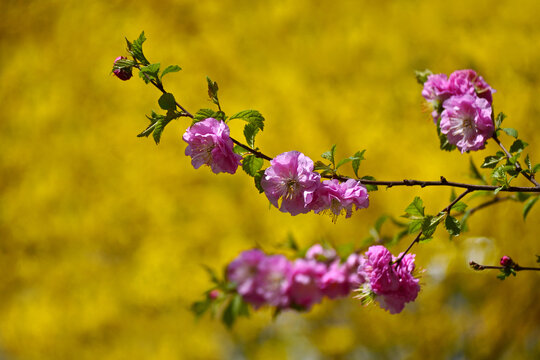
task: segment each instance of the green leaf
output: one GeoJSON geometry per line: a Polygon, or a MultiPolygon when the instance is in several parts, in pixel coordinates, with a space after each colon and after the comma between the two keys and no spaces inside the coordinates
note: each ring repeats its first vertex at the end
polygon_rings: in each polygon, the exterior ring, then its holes
{"type": "Polygon", "coordinates": [[[448,214],[445,220],[445,227],[448,232],[451,236],[457,236],[460,234],[461,230],[461,224],[459,220],[449,215],[448,214]]]}
{"type": "Polygon", "coordinates": [[[176,108],[176,101],[172,93],[165,93],[159,98],[158,102],[159,106],[164,110],[175,110],[176,108]]]}
{"type": "Polygon", "coordinates": [[[239,296],[237,293],[230,301],[223,312],[222,317],[222,322],[230,329],[233,325],[237,317],[238,313],[238,306],[239,308],[238,301],[240,300],[237,300],[239,296]]]}
{"type": "Polygon", "coordinates": [[[248,122],[261,130],[261,131],[264,130],[264,117],[256,110],[245,110],[231,116],[230,120],[236,119],[240,119],[248,122]]]}
{"type": "Polygon", "coordinates": [[[520,202],[524,202],[525,201],[531,197],[531,194],[527,193],[517,192],[516,195],[516,200],[520,202]]]}
{"type": "Polygon", "coordinates": [[[255,146],[255,137],[258,132],[260,128],[255,124],[251,123],[245,124],[244,131],[243,131],[247,144],[252,148],[256,147],[255,146]]]}
{"type": "Polygon", "coordinates": [[[153,111],[152,111],[150,116],[146,115],[146,116],[151,122],[151,123],[144,131],[137,135],[137,137],[148,137],[154,130],[156,123],[160,120],[162,120],[166,117],[158,114],[153,111]]]}
{"type": "Polygon", "coordinates": [[[480,173],[473,161],[471,157],[470,159],[470,176],[474,179],[476,179],[480,181],[484,184],[486,184],[486,182],[484,178],[480,173]]]}
{"type": "Polygon", "coordinates": [[[182,69],[177,65],[170,65],[164,69],[161,75],[161,80],[166,74],[180,71],[182,69]]]}
{"type": "Polygon", "coordinates": [[[361,161],[365,159],[363,156],[366,151],[367,150],[361,150],[363,151],[358,151],[354,154],[354,158],[352,161],[352,167],[356,177],[358,178],[358,171],[361,161]]]}
{"type": "Polygon", "coordinates": [[[511,136],[517,139],[518,135],[518,131],[516,129],[510,128],[502,128],[503,131],[510,136],[511,136]]]}
{"type": "Polygon", "coordinates": [[[422,225],[424,218],[420,218],[418,219],[412,220],[408,225],[407,231],[409,235],[417,232],[422,229],[422,225]]]}
{"type": "Polygon", "coordinates": [[[415,199],[409,204],[405,210],[405,211],[409,218],[423,218],[424,216],[424,207],[422,199],[419,197],[415,197],[415,199]]]}
{"type": "Polygon", "coordinates": [[[369,192],[378,190],[378,186],[376,185],[366,184],[362,183],[362,180],[371,180],[375,181],[376,179],[372,176],[367,175],[360,178],[360,181],[362,184],[368,191],[369,192]]]}
{"type": "Polygon", "coordinates": [[[208,266],[203,264],[202,266],[208,274],[210,278],[211,281],[215,284],[219,284],[220,282],[214,270],[208,266]]]}
{"type": "Polygon", "coordinates": [[[194,302],[191,306],[191,310],[196,317],[196,318],[200,318],[209,308],[211,306],[212,302],[210,298],[206,298],[205,300],[194,302]]]}
{"type": "Polygon", "coordinates": [[[528,143],[518,139],[519,140],[515,140],[513,144],[511,145],[510,150],[511,153],[520,152],[527,146],[528,146],[528,143]]]}
{"type": "Polygon", "coordinates": [[[153,63],[155,64],[148,65],[140,68],[139,76],[147,83],[151,81],[152,80],[159,82],[159,78],[158,75],[160,67],[160,63],[153,63]]]}
{"type": "Polygon", "coordinates": [[[242,163],[242,167],[245,172],[249,175],[251,176],[255,176],[262,167],[264,160],[253,155],[248,155],[243,159],[242,163]]]}
{"type": "Polygon", "coordinates": [[[496,128],[499,128],[503,121],[506,117],[507,116],[503,113],[501,112],[496,116],[495,121],[496,128]]]}
{"type": "Polygon", "coordinates": [[[159,144],[162,133],[164,129],[170,121],[176,118],[178,116],[176,116],[174,111],[168,111],[166,117],[158,120],[155,124],[153,132],[153,137],[156,144],[156,145],[159,144]]]}
{"type": "Polygon", "coordinates": [[[525,204],[523,210],[523,219],[525,220],[528,214],[533,206],[538,200],[540,197],[540,196],[536,196],[529,199],[525,204]]]}
{"type": "Polygon", "coordinates": [[[534,165],[532,169],[532,173],[534,174],[535,173],[539,170],[540,170],[540,163],[535,165],[534,165]]]}
{"type": "Polygon", "coordinates": [[[208,95],[211,100],[215,104],[220,108],[219,100],[217,95],[219,88],[217,82],[213,82],[209,77],[207,77],[208,91],[208,95]]]}
{"type": "Polygon", "coordinates": [[[459,201],[457,203],[453,205],[451,210],[453,210],[457,212],[464,212],[468,205],[466,203],[459,201]]]}
{"type": "Polygon", "coordinates": [[[433,235],[442,219],[445,215],[445,213],[443,213],[436,216],[434,216],[428,215],[424,217],[421,227],[422,227],[422,235],[425,241],[433,237],[431,236],[433,235]]]}
{"type": "Polygon", "coordinates": [[[415,71],[415,75],[417,82],[421,85],[422,85],[426,82],[428,77],[433,74],[430,70],[426,69],[422,71],[417,70],[415,71]]]}
{"type": "Polygon", "coordinates": [[[381,215],[376,221],[374,227],[377,232],[380,233],[381,228],[384,223],[389,217],[388,215],[381,215]]]}
{"type": "Polygon", "coordinates": [[[195,123],[199,121],[205,120],[205,119],[213,117],[213,116],[215,112],[211,109],[201,109],[195,113],[193,119],[194,120],[193,123],[195,123]]]}
{"type": "Polygon", "coordinates": [[[529,156],[529,154],[527,154],[524,160],[525,164],[526,164],[527,168],[529,171],[530,173],[532,170],[532,166],[529,156]]]}
{"type": "Polygon", "coordinates": [[[264,190],[261,185],[261,181],[264,175],[264,170],[261,170],[257,172],[254,177],[254,181],[255,185],[259,192],[259,193],[263,193],[264,191],[264,190]]]}
{"type": "Polygon", "coordinates": [[[334,167],[335,169],[335,153],[336,145],[334,144],[330,150],[323,153],[321,156],[323,158],[330,161],[334,167]]]}
{"type": "Polygon", "coordinates": [[[481,168],[495,168],[499,161],[500,161],[505,157],[496,156],[486,156],[483,163],[481,166],[481,168]]]}
{"type": "Polygon", "coordinates": [[[126,39],[128,46],[128,52],[138,61],[142,64],[148,66],[149,62],[145,57],[143,53],[142,46],[146,39],[146,38],[143,31],[138,38],[138,39],[134,40],[133,43],[130,42],[126,39]]]}

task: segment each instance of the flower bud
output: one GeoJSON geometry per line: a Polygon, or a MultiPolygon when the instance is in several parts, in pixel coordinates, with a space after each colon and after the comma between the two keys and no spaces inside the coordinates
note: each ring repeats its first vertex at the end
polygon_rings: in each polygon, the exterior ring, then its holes
{"type": "Polygon", "coordinates": [[[508,256],[507,257],[506,255],[502,257],[500,261],[500,264],[505,267],[511,266],[513,264],[513,260],[508,256]]]}
{"type": "Polygon", "coordinates": [[[115,76],[124,81],[129,80],[132,76],[132,66],[123,62],[128,58],[121,56],[115,59],[113,67],[113,72],[115,76]]]}
{"type": "Polygon", "coordinates": [[[213,300],[217,298],[220,294],[219,290],[215,289],[213,290],[208,293],[208,297],[213,300]]]}

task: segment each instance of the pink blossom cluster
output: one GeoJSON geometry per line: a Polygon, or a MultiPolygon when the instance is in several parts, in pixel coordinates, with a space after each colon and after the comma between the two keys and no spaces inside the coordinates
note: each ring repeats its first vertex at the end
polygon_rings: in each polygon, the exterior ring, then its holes
{"type": "Polygon", "coordinates": [[[315,245],[309,249],[304,257],[291,261],[282,255],[268,255],[257,249],[248,250],[243,252],[227,266],[227,279],[236,285],[236,290],[246,302],[257,308],[267,305],[282,309],[309,310],[315,303],[320,303],[323,297],[334,298],[346,296],[359,285],[357,272],[358,262],[358,255],[354,254],[350,255],[345,262],[341,262],[333,249],[325,249],[320,245],[315,245]]]}
{"type": "Polygon", "coordinates": [[[492,94],[496,92],[475,71],[469,69],[455,71],[448,77],[444,74],[433,74],[429,76],[424,84],[422,95],[432,106],[433,110],[432,115],[434,122],[440,126],[440,131],[445,135],[450,143],[457,146],[462,153],[467,151],[484,149],[486,140],[493,136],[494,128],[492,117],[492,94]]]}
{"type": "Polygon", "coordinates": [[[234,174],[241,163],[242,157],[233,152],[233,142],[230,136],[230,132],[229,128],[225,122],[212,118],[208,118],[194,124],[186,130],[182,138],[188,145],[185,151],[186,155],[191,156],[192,160],[191,163],[196,170],[203,165],[208,165],[215,174],[223,172],[234,174]]]}
{"type": "Polygon", "coordinates": [[[361,284],[358,290],[359,294],[357,297],[367,304],[373,300],[378,302],[381,308],[388,310],[392,315],[401,312],[407,302],[411,302],[415,300],[420,290],[419,280],[413,274],[415,267],[414,261],[415,255],[409,254],[405,255],[398,264],[396,261],[399,258],[394,257],[384,246],[371,246],[365,254],[360,259],[358,269],[359,280],[361,284]]]}
{"type": "Polygon", "coordinates": [[[378,301],[381,307],[393,314],[401,312],[407,302],[415,301],[420,288],[419,281],[413,274],[415,268],[414,255],[405,255],[399,264],[393,264],[396,259],[384,246],[371,246],[364,255],[353,253],[342,263],[333,249],[326,249],[317,243],[307,251],[305,257],[290,261],[284,255],[268,255],[257,249],[244,251],[227,266],[227,279],[236,285],[236,290],[246,302],[257,308],[267,305],[282,309],[309,310],[314,304],[319,303],[325,296],[331,299],[347,296],[354,289],[361,294],[357,297],[365,302],[378,301]]]}
{"type": "Polygon", "coordinates": [[[352,179],[342,182],[335,179],[321,181],[321,177],[319,173],[313,171],[314,163],[310,158],[297,151],[290,151],[281,154],[272,159],[261,180],[261,185],[270,202],[282,212],[287,212],[293,215],[307,213],[311,211],[318,213],[329,211],[334,218],[344,212],[348,218],[352,215],[353,209],[367,208],[369,204],[369,197],[366,188],[358,181],[352,179]]]}

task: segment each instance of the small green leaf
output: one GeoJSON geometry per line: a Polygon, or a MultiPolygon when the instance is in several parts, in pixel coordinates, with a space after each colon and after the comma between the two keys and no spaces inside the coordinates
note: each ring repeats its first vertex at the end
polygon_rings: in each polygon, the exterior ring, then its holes
{"type": "Polygon", "coordinates": [[[195,113],[193,118],[194,122],[193,123],[207,119],[213,117],[213,116],[215,112],[211,109],[201,109],[195,113]]]}
{"type": "Polygon", "coordinates": [[[518,139],[519,140],[515,140],[513,144],[511,145],[510,150],[511,153],[520,152],[527,146],[528,146],[528,143],[518,139]]]}
{"type": "Polygon", "coordinates": [[[540,197],[540,196],[536,196],[529,199],[525,204],[523,210],[523,219],[525,220],[528,214],[533,206],[538,200],[540,197]]]}
{"type": "Polygon", "coordinates": [[[453,205],[451,210],[453,210],[457,212],[464,212],[468,205],[466,203],[459,201],[457,203],[453,205]]]}
{"type": "Polygon", "coordinates": [[[532,166],[529,156],[529,154],[527,154],[524,160],[525,164],[526,164],[527,168],[529,171],[530,173],[532,170],[532,166]]]}
{"type": "Polygon", "coordinates": [[[407,232],[410,234],[412,234],[418,232],[422,227],[422,225],[424,218],[420,218],[411,221],[408,226],[407,232]]]}
{"type": "Polygon", "coordinates": [[[330,150],[323,153],[321,156],[323,158],[330,161],[335,168],[335,153],[336,145],[334,144],[330,150]]]}
{"type": "Polygon", "coordinates": [[[445,215],[445,213],[443,213],[436,216],[434,216],[428,215],[424,217],[421,227],[422,227],[422,235],[425,241],[426,240],[431,239],[438,226],[442,219],[445,215]]]}
{"type": "Polygon", "coordinates": [[[377,232],[380,233],[381,228],[384,223],[389,217],[388,215],[381,215],[376,221],[374,227],[377,232]]]}
{"type": "Polygon", "coordinates": [[[535,165],[534,165],[532,169],[532,172],[533,174],[539,171],[537,170],[540,170],[540,163],[535,165]]]}
{"type": "Polygon", "coordinates": [[[252,124],[254,123],[249,123],[245,125],[244,130],[243,132],[247,143],[251,148],[255,148],[255,137],[259,130],[259,126],[252,124]]]}
{"type": "Polygon", "coordinates": [[[505,157],[495,156],[487,156],[484,160],[483,165],[482,163],[481,168],[495,168],[499,161],[500,161],[505,157]]]}
{"type": "Polygon", "coordinates": [[[527,193],[517,192],[516,195],[516,200],[520,202],[524,202],[525,201],[531,197],[531,194],[527,193]]]}
{"type": "Polygon", "coordinates": [[[506,117],[507,116],[503,113],[501,112],[496,116],[495,121],[496,128],[499,128],[503,121],[506,117]]]}
{"type": "Polygon", "coordinates": [[[360,178],[361,185],[362,184],[368,191],[369,192],[378,190],[378,186],[376,185],[369,184],[365,184],[361,181],[364,180],[370,180],[375,181],[376,179],[372,176],[367,175],[360,178]]]}
{"type": "Polygon", "coordinates": [[[502,128],[503,131],[510,136],[511,136],[517,139],[518,135],[518,131],[516,129],[510,128],[502,128]]]}
{"type": "Polygon", "coordinates": [[[457,236],[460,234],[461,230],[461,224],[459,220],[449,215],[448,214],[445,220],[445,227],[448,232],[451,236],[457,236]]]}
{"type": "Polygon", "coordinates": [[[195,316],[196,318],[200,318],[209,308],[212,303],[211,299],[210,298],[206,298],[205,300],[194,302],[191,306],[191,310],[195,316]]]}
{"type": "Polygon", "coordinates": [[[446,151],[452,151],[456,149],[457,147],[449,142],[445,134],[441,133],[439,134],[440,144],[440,149],[446,151]]]}
{"type": "Polygon", "coordinates": [[[164,69],[161,75],[161,80],[166,74],[180,71],[182,69],[177,65],[169,65],[168,67],[164,69]]]}
{"type": "Polygon", "coordinates": [[[256,110],[245,110],[231,116],[230,120],[236,119],[240,119],[248,122],[252,124],[256,127],[260,129],[261,131],[264,130],[264,117],[256,110]]]}
{"type": "Polygon", "coordinates": [[[159,72],[160,67],[160,63],[156,63],[154,64],[148,65],[140,68],[139,76],[146,82],[144,83],[148,83],[152,80],[159,82],[158,74],[159,72]]]}
{"type": "Polygon", "coordinates": [[[143,31],[138,38],[139,39],[134,40],[133,43],[130,42],[126,39],[128,46],[128,52],[138,61],[144,65],[148,65],[150,63],[149,62],[145,57],[143,53],[142,46],[146,39],[146,38],[143,31]]]}
{"type": "Polygon", "coordinates": [[[422,199],[419,197],[415,197],[415,199],[408,206],[405,210],[405,211],[409,218],[423,218],[424,216],[424,207],[422,199]]]}
{"type": "Polygon", "coordinates": [[[208,91],[208,95],[211,100],[215,104],[220,108],[219,100],[217,95],[219,88],[217,82],[213,82],[209,77],[207,77],[208,91]]]}
{"type": "Polygon", "coordinates": [[[158,102],[159,106],[164,110],[175,110],[176,108],[176,101],[172,93],[165,93],[159,98],[158,102]]]}
{"type": "Polygon", "coordinates": [[[417,82],[421,85],[423,85],[427,80],[429,76],[433,74],[430,70],[426,69],[422,71],[417,70],[415,71],[415,75],[417,82]]]}
{"type": "Polygon", "coordinates": [[[230,329],[233,325],[237,317],[238,313],[238,307],[237,303],[238,301],[237,299],[239,295],[237,293],[230,301],[223,312],[222,317],[222,322],[230,329]]]}
{"type": "Polygon", "coordinates": [[[242,162],[242,167],[243,169],[247,174],[254,177],[261,168],[263,164],[264,160],[253,155],[249,155],[245,157],[244,158],[242,162]]]}
{"type": "Polygon", "coordinates": [[[358,178],[358,171],[361,161],[365,159],[363,156],[366,151],[367,150],[361,150],[363,151],[358,151],[354,154],[354,158],[352,162],[352,167],[356,177],[358,178]]]}

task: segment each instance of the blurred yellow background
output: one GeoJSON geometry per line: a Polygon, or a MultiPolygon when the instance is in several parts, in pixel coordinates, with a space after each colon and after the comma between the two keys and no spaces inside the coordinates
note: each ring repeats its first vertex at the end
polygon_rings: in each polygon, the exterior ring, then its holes
{"type": "MultiPolygon", "coordinates": [[[[359,247],[376,218],[383,214],[400,215],[416,194],[423,197],[428,212],[434,213],[448,204],[449,188],[394,188],[371,193],[371,207],[335,224],[328,217],[311,214],[292,217],[269,208],[267,198],[258,194],[246,174],[215,176],[207,167],[193,170],[180,137],[189,123],[186,119],[170,123],[159,146],[135,136],[149,124],[144,115],[158,109],[159,92],[136,78],[123,83],[109,74],[115,57],[126,54],[124,36],[133,41],[143,29],[148,39],[144,48],[149,61],[181,65],[182,72],[165,77],[165,86],[190,111],[212,106],[207,99],[205,75],[220,83],[220,101],[228,114],[253,107],[267,118],[266,130],[256,140],[265,153],[273,155],[296,149],[315,159],[335,143],[340,158],[367,148],[361,172],[385,180],[415,179],[436,180],[443,174],[450,180],[469,182],[468,165],[471,156],[477,164],[497,149],[490,143],[486,151],[468,155],[440,152],[431,117],[424,104],[412,71],[425,68],[444,73],[474,67],[496,90],[494,108],[509,115],[504,125],[518,129],[534,162],[539,162],[540,2],[531,1],[266,1],[25,1],[3,0],[1,6],[0,40],[2,117],[0,133],[0,359],[528,359],[540,359],[540,276],[529,271],[501,283],[494,272],[472,272],[468,260],[493,265],[505,253],[523,265],[533,265],[539,249],[540,208],[533,208],[525,224],[521,217],[522,204],[506,203],[474,215],[470,222],[471,230],[451,242],[441,228],[432,242],[414,248],[419,266],[425,269],[420,296],[399,315],[391,315],[377,307],[362,308],[354,298],[324,302],[308,314],[286,312],[273,322],[267,309],[239,321],[232,332],[207,316],[196,322],[188,308],[211,285],[201,263],[219,270],[243,250],[259,245],[272,252],[291,234],[303,247],[324,239],[336,245],[353,242],[359,247]]],[[[391,249],[395,254],[405,249],[411,239],[407,238],[391,249]]],[[[232,125],[233,137],[242,138],[240,124],[232,125]]]]}

